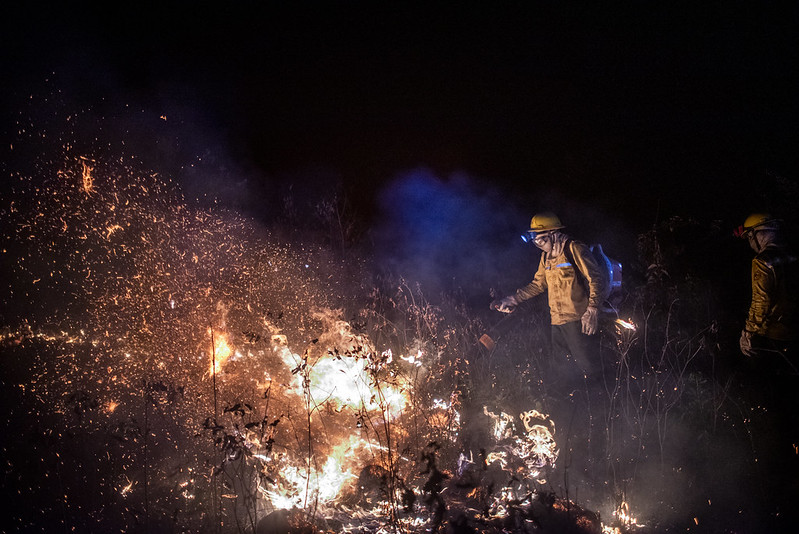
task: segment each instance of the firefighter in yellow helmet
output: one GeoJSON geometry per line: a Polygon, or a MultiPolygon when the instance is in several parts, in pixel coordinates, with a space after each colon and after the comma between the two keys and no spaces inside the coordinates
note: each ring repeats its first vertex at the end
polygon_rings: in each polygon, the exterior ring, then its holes
{"type": "MultiPolygon", "coordinates": [[[[741,351],[748,356],[770,356],[782,360],[793,350],[799,328],[799,266],[798,257],[789,251],[782,238],[779,221],[767,213],[754,213],[748,217],[735,234],[747,240],[756,254],[752,261],[751,278],[752,296],[748,314],[740,340],[741,351]]],[[[783,362],[793,368],[788,371],[797,373],[797,362],[788,359],[783,362]]]]}
{"type": "Polygon", "coordinates": [[[765,476],[761,483],[766,501],[770,503],[769,520],[774,522],[769,532],[794,532],[799,518],[796,502],[799,497],[799,402],[799,367],[797,347],[799,324],[799,260],[783,240],[781,222],[767,213],[753,213],[735,233],[740,237],[746,239],[755,253],[751,266],[751,302],[740,340],[740,349],[747,357],[744,374],[741,378],[745,394],[753,405],[758,407],[758,417],[752,421],[753,446],[758,453],[756,458],[765,476]]]}
{"type": "Polygon", "coordinates": [[[605,286],[608,282],[602,274],[588,246],[581,242],[572,239],[562,231],[565,227],[557,216],[549,211],[534,215],[524,240],[534,243],[542,252],[537,270],[532,281],[512,294],[491,303],[493,309],[509,313],[520,303],[546,292],[551,316],[551,337],[553,349],[556,355],[570,357],[579,368],[581,379],[595,370],[598,345],[598,311],[605,286]]]}

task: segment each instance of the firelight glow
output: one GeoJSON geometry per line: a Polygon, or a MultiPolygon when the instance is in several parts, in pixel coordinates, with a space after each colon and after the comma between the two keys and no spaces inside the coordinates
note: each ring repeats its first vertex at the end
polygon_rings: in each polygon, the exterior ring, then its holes
{"type": "MultiPolygon", "coordinates": [[[[17,388],[41,413],[87,433],[110,433],[112,445],[86,450],[86,459],[109,473],[109,489],[133,508],[169,509],[178,500],[202,518],[214,496],[227,514],[249,494],[258,513],[313,505],[318,513],[342,514],[344,498],[358,492],[358,480],[372,472],[376,480],[406,470],[408,491],[422,493],[412,446],[411,428],[428,425],[441,446],[453,447],[460,435],[458,394],[445,388],[415,396],[416,378],[437,367],[439,353],[415,339],[408,347],[383,347],[346,321],[339,306],[340,283],[325,251],[286,243],[237,214],[187,206],[179,191],[155,173],[141,173],[96,159],[67,156],[61,167],[40,186],[20,180],[28,211],[14,211],[8,227],[25,247],[13,261],[18,292],[31,307],[24,329],[0,333],[0,342],[9,347],[30,347],[30,378],[17,388]],[[249,487],[224,487],[231,473],[243,473],[249,487]]],[[[547,415],[530,410],[516,416],[487,412],[498,448],[487,456],[510,476],[541,484],[559,456],[552,425],[547,415]]],[[[503,500],[520,498],[521,486],[498,492],[490,506],[500,515],[508,511],[503,500]]],[[[392,504],[377,499],[361,505],[384,519],[392,504]]],[[[411,514],[396,523],[420,526],[426,519],[411,514]]]]}

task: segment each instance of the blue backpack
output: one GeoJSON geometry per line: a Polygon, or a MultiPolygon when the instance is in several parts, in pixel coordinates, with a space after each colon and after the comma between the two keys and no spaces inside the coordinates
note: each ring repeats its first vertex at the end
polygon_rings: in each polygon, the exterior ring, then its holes
{"type": "MultiPolygon", "coordinates": [[[[616,260],[612,259],[606,255],[601,244],[597,243],[589,246],[592,255],[598,266],[603,279],[602,290],[600,294],[601,299],[604,305],[612,307],[612,302],[614,298],[620,295],[622,282],[622,264],[616,260]]],[[[569,239],[565,244],[564,251],[567,257],[579,274],[583,284],[588,289],[585,275],[579,271],[573,257],[572,248],[571,249],[573,240],[569,239]]]]}

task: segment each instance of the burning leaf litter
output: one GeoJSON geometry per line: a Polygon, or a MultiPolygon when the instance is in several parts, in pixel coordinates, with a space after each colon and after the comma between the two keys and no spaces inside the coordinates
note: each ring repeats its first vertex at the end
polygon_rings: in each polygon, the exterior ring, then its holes
{"type": "MultiPolygon", "coordinates": [[[[302,510],[306,522],[321,519],[345,533],[379,523],[376,531],[417,530],[439,523],[408,496],[427,495],[430,506],[445,488],[431,483],[433,472],[451,478],[437,467],[422,473],[411,451],[420,423],[418,411],[421,374],[436,369],[440,362],[417,346],[395,356],[391,348],[381,349],[342,318],[334,280],[320,250],[283,243],[250,221],[230,212],[189,207],[177,189],[153,174],[143,174],[93,158],[69,157],[45,181],[18,175],[5,239],[16,246],[3,254],[14,262],[11,300],[18,306],[21,327],[5,328],[0,341],[22,369],[15,400],[30,406],[37,424],[49,428],[49,440],[32,448],[58,472],[93,463],[96,504],[122,499],[117,511],[86,520],[99,529],[151,525],[168,516],[186,528],[247,529],[279,510],[302,510]],[[93,436],[93,445],[77,453],[71,435],[93,436]]],[[[552,420],[533,409],[520,415],[525,429],[519,436],[512,416],[485,411],[495,422],[496,447],[484,460],[517,480],[492,496],[488,514],[501,517],[511,513],[505,503],[530,501],[558,456],[552,420]]],[[[461,417],[449,391],[450,401],[431,396],[425,409],[431,417],[422,422],[456,447],[461,417]]],[[[73,471],[67,485],[88,481],[84,469],[73,471]]],[[[26,490],[32,497],[46,492],[41,487],[26,490]]],[[[75,508],[72,523],[82,514],[75,508]]]]}

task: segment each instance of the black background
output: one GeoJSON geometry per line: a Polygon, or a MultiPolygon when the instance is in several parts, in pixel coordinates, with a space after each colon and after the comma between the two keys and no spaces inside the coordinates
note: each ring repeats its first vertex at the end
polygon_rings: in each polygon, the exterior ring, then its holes
{"type": "Polygon", "coordinates": [[[213,148],[235,162],[250,184],[265,189],[291,182],[297,187],[333,176],[343,184],[365,217],[375,217],[374,198],[382,185],[407,169],[425,166],[443,178],[460,171],[497,186],[532,211],[544,188],[596,206],[636,227],[648,227],[658,215],[678,214],[728,220],[731,225],[768,200],[770,177],[796,178],[796,4],[720,2],[502,2],[469,7],[455,3],[415,4],[290,2],[291,7],[269,2],[204,3],[184,2],[107,4],[8,2],[3,9],[3,61],[6,117],[12,119],[19,101],[46,81],[72,104],[107,114],[126,105],[180,126],[180,141],[160,151],[178,176],[189,160],[213,148]]]}

